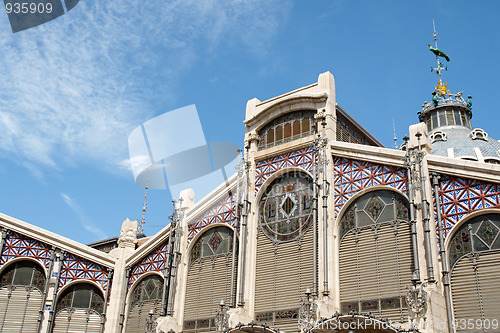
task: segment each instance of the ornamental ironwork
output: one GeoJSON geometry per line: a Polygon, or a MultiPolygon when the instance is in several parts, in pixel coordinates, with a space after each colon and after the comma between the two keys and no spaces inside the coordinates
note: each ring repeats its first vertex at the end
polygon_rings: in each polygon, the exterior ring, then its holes
{"type": "Polygon", "coordinates": [[[276,242],[285,242],[294,240],[301,237],[309,228],[312,224],[312,207],[313,203],[312,186],[312,179],[304,173],[300,172],[290,172],[274,180],[266,190],[260,202],[260,222],[259,226],[266,236],[276,242]]]}
{"type": "Polygon", "coordinates": [[[472,252],[480,252],[500,249],[500,214],[485,214],[474,218],[463,224],[454,234],[449,246],[449,253],[450,263],[452,267],[464,256],[472,252]]]}

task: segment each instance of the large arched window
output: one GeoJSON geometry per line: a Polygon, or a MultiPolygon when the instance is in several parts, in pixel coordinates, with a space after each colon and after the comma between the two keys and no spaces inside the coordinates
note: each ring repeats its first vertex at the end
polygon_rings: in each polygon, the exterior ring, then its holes
{"type": "Polygon", "coordinates": [[[387,190],[378,190],[364,194],[351,203],[340,219],[340,233],[341,237],[339,253],[340,297],[342,313],[346,314],[352,311],[368,313],[395,321],[404,322],[408,316],[404,297],[406,293],[405,287],[411,284],[411,278],[413,270],[411,238],[409,220],[409,205],[406,199],[397,193],[387,190]]]}
{"type": "Polygon", "coordinates": [[[35,332],[37,327],[37,322],[42,303],[42,295],[46,280],[43,268],[37,263],[30,261],[18,261],[5,268],[0,276],[0,332],[35,332]]]}
{"type": "Polygon", "coordinates": [[[89,283],[76,283],[69,287],[58,297],[57,302],[52,333],[74,332],[76,331],[84,333],[96,333],[100,332],[101,322],[104,304],[104,299],[100,290],[95,286],[89,283]]]}
{"type": "Polygon", "coordinates": [[[297,331],[297,324],[299,301],[306,288],[313,288],[314,277],[313,272],[314,251],[313,246],[312,216],[313,206],[313,185],[312,178],[304,172],[295,171],[282,174],[268,185],[259,203],[259,220],[257,238],[257,250],[255,300],[255,320],[259,323],[265,323],[281,330],[290,331],[297,331]]]}
{"type": "Polygon", "coordinates": [[[451,280],[455,320],[458,332],[480,331],[500,328],[500,214],[485,214],[474,218],[463,224],[453,235],[449,245],[449,255],[451,268],[451,280]],[[469,319],[475,323],[473,329],[468,329],[469,319]]]}
{"type": "Polygon", "coordinates": [[[157,275],[149,275],[141,280],[133,289],[129,298],[128,310],[125,333],[144,332],[146,323],[149,316],[149,312],[153,310],[155,316],[159,316],[161,313],[161,309],[163,286],[164,281],[163,278],[157,275]]]}
{"type": "MultiPolygon", "coordinates": [[[[233,230],[225,226],[219,226],[207,230],[199,237],[193,245],[189,255],[189,266],[187,275],[184,316],[184,332],[195,332],[215,331],[215,327],[214,320],[216,312],[222,299],[228,304],[231,296],[231,285],[233,250],[233,230]]],[[[237,256],[235,256],[235,271],[237,271],[237,256]]],[[[237,286],[234,278],[233,283],[233,287],[237,286]]],[[[233,296],[236,290],[233,289],[233,296]]]]}

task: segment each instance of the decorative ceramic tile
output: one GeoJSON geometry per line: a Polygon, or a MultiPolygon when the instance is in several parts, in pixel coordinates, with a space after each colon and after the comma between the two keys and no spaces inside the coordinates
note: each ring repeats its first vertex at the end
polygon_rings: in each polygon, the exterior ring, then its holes
{"type": "Polygon", "coordinates": [[[334,183],[332,187],[335,212],[336,217],[344,204],[354,195],[358,192],[369,187],[379,185],[384,185],[392,187],[401,191],[407,194],[407,173],[405,168],[378,164],[370,162],[349,159],[338,157],[334,157],[334,183]]]}

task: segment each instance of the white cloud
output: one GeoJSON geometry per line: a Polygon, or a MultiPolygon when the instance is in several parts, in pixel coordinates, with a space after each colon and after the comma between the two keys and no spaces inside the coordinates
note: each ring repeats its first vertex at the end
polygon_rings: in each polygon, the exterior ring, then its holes
{"type": "MultiPolygon", "coordinates": [[[[47,168],[54,170],[83,161],[118,169],[127,154],[127,136],[134,127],[164,110],[153,110],[149,101],[154,98],[165,101],[175,97],[169,92],[178,77],[186,73],[199,58],[198,54],[208,49],[215,53],[222,43],[236,45],[242,44],[249,52],[264,53],[267,44],[275,34],[284,10],[289,8],[276,0],[264,1],[241,0],[127,1],[112,0],[97,2],[88,0],[80,2],[72,11],[53,21],[36,28],[15,34],[4,34],[0,40],[0,70],[3,78],[0,82],[0,151],[7,157],[40,170],[31,172],[36,174],[47,168]]],[[[0,24],[0,31],[9,31],[8,23],[5,19],[0,24]]]]}
{"type": "Polygon", "coordinates": [[[71,197],[64,193],[61,193],[61,196],[66,204],[74,211],[79,218],[82,226],[84,229],[92,233],[96,237],[100,240],[108,238],[105,232],[95,226],[88,218],[82,209],[71,197]]]}

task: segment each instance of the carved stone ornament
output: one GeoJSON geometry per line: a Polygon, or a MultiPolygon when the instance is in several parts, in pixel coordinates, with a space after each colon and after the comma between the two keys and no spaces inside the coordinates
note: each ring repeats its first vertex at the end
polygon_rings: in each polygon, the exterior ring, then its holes
{"type": "Polygon", "coordinates": [[[127,219],[123,222],[118,241],[118,246],[121,248],[127,248],[127,247],[136,249],[135,248],[135,246],[137,242],[137,221],[131,221],[127,219]]]}

